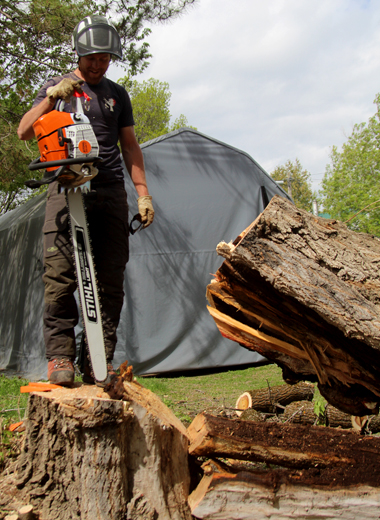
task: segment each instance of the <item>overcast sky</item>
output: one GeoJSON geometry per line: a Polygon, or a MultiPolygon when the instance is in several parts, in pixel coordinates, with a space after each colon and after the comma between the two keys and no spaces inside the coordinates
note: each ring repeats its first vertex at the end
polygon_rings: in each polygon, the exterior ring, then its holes
{"type": "MultiPolygon", "coordinates": [[[[189,123],[203,133],[247,152],[269,173],[277,166],[297,157],[312,176],[312,187],[317,190],[324,173],[332,144],[340,147],[351,133],[354,124],[368,120],[375,112],[374,97],[380,90],[380,0],[198,0],[197,4],[178,19],[165,25],[155,25],[149,38],[150,50],[153,56],[145,73],[136,78],[140,81],[152,77],[169,83],[172,94],[170,109],[174,119],[182,113],[187,117],[189,123]]],[[[120,75],[113,70],[110,77],[116,80],[120,75]]]]}

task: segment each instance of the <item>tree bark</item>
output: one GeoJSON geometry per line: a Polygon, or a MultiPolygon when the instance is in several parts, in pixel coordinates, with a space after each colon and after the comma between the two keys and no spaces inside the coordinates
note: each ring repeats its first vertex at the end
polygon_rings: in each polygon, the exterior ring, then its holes
{"type": "Polygon", "coordinates": [[[186,430],[182,424],[154,394],[137,384],[124,382],[125,400],[111,400],[108,395],[96,386],[79,386],[73,389],[59,389],[48,393],[35,392],[30,395],[27,414],[25,443],[18,462],[18,486],[29,492],[32,504],[38,507],[42,518],[65,520],[73,519],[90,520],[116,520],[183,519],[190,520],[191,516],[187,502],[189,478],[186,430]]]}
{"type": "Polygon", "coordinates": [[[238,397],[235,407],[237,410],[237,415],[241,415],[243,410],[249,408],[253,408],[258,411],[262,412],[273,413],[278,409],[278,405],[285,406],[294,401],[307,400],[312,400],[314,395],[314,388],[312,384],[300,382],[294,385],[281,385],[245,392],[238,397]]]}
{"type": "Polygon", "coordinates": [[[260,462],[291,468],[303,469],[312,471],[319,470],[319,484],[339,485],[343,486],[360,484],[374,486],[380,486],[380,439],[375,437],[362,437],[355,432],[317,426],[281,424],[270,422],[255,422],[225,419],[204,414],[199,414],[188,428],[190,443],[189,453],[195,456],[213,458],[217,457],[260,462]]]}
{"type": "Polygon", "coordinates": [[[215,280],[207,287],[207,295],[210,305],[209,310],[222,334],[247,348],[258,352],[282,367],[285,380],[295,382],[305,380],[317,382],[321,393],[332,405],[351,415],[364,415],[377,412],[380,399],[380,240],[370,235],[352,232],[342,223],[317,217],[297,208],[285,199],[275,196],[261,215],[230,245],[224,244],[217,248],[226,259],[215,275],[215,280]]]}
{"type": "Polygon", "coordinates": [[[304,477],[300,472],[294,473],[284,470],[271,470],[267,471],[247,471],[236,473],[220,473],[206,474],[197,488],[188,498],[194,518],[206,520],[235,519],[254,520],[266,520],[270,518],[278,520],[292,519],[333,520],[339,517],[346,520],[371,519],[378,518],[378,506],[380,499],[380,489],[367,486],[356,486],[344,489],[340,488],[329,489],[329,485],[312,487],[309,477],[304,477]]]}

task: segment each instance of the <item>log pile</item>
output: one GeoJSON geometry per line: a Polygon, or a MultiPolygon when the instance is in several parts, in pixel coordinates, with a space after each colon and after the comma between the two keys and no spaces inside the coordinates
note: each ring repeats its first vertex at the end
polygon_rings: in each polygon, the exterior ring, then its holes
{"type": "Polygon", "coordinates": [[[314,386],[309,383],[300,382],[294,385],[285,384],[272,387],[269,384],[267,388],[243,392],[237,399],[235,408],[237,416],[244,420],[257,421],[275,420],[279,422],[329,426],[333,428],[353,429],[368,434],[375,434],[380,432],[380,416],[351,416],[332,406],[319,397],[313,403],[314,393],[314,386]]]}
{"type": "Polygon", "coordinates": [[[370,235],[352,232],[341,222],[316,217],[300,209],[281,197],[275,196],[260,216],[231,244],[221,243],[216,250],[226,259],[207,288],[208,308],[222,335],[278,364],[282,368],[284,381],[291,383],[302,381],[317,382],[319,391],[331,405],[351,415],[360,416],[378,413],[380,397],[380,240],[370,235]]]}

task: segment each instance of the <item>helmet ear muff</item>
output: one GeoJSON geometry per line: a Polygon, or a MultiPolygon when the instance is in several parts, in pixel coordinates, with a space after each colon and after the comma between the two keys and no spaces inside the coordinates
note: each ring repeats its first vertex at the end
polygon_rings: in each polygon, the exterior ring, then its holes
{"type": "Polygon", "coordinates": [[[122,54],[121,39],[112,23],[105,17],[98,15],[93,15],[87,17],[78,23],[72,35],[72,47],[77,53],[79,57],[97,53],[108,53],[122,60],[122,54]]]}

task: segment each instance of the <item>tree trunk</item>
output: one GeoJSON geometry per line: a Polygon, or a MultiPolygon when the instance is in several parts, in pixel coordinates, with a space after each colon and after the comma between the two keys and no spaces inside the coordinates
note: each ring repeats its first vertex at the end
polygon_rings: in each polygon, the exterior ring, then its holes
{"type": "Polygon", "coordinates": [[[295,382],[305,380],[316,381],[322,394],[332,405],[349,414],[359,416],[377,412],[380,399],[380,261],[380,240],[370,235],[352,232],[340,222],[316,217],[296,207],[281,197],[275,196],[261,215],[231,245],[223,244],[216,249],[227,258],[215,275],[215,280],[207,287],[207,295],[210,305],[209,310],[222,334],[245,347],[258,352],[282,367],[285,380],[295,382]]]}
{"type": "MultiPolygon", "coordinates": [[[[313,486],[309,475],[305,477],[302,472],[294,473],[284,470],[269,470],[267,471],[247,471],[236,473],[220,473],[206,474],[197,488],[189,497],[189,501],[194,517],[203,520],[237,519],[251,520],[286,519],[335,520],[339,517],[348,520],[368,519],[372,520],[378,517],[379,511],[380,489],[367,486],[356,486],[344,489],[336,487],[332,489],[327,486],[313,486]]],[[[314,476],[314,482],[319,481],[314,476]]]]}
{"type": "Polygon", "coordinates": [[[108,395],[96,386],[78,386],[73,389],[59,389],[48,393],[35,392],[30,395],[27,414],[25,443],[18,462],[18,486],[29,492],[33,504],[39,508],[42,518],[55,519],[108,520],[191,519],[187,502],[189,479],[186,429],[156,396],[136,383],[124,383],[124,400],[111,400],[108,395]]]}
{"type": "Polygon", "coordinates": [[[235,407],[237,410],[237,415],[241,415],[243,410],[249,408],[253,408],[258,411],[262,412],[273,413],[278,409],[278,405],[285,406],[294,401],[309,400],[313,400],[314,388],[312,384],[302,382],[294,385],[281,385],[245,392],[238,397],[235,407]]]}
{"type": "Polygon", "coordinates": [[[218,457],[259,462],[292,468],[303,469],[312,473],[318,470],[318,482],[322,485],[337,485],[344,486],[360,484],[374,486],[380,485],[380,439],[375,437],[363,437],[352,431],[315,426],[286,424],[281,424],[270,422],[253,422],[238,420],[231,420],[200,413],[188,428],[190,443],[189,453],[195,456],[213,458],[218,457]]]}

